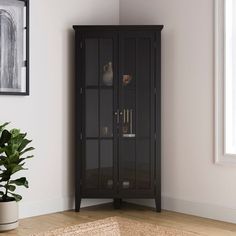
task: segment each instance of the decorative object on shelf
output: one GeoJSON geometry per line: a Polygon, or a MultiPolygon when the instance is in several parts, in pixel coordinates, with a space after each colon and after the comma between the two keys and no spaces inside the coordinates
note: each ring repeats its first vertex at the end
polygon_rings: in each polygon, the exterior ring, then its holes
{"type": "Polygon", "coordinates": [[[107,181],[107,184],[108,188],[112,188],[113,186],[113,181],[114,180],[110,179],[107,181]]]}
{"type": "Polygon", "coordinates": [[[9,95],[29,95],[29,4],[28,0],[0,0],[0,23],[1,21],[0,30],[0,55],[1,59],[0,64],[1,71],[0,76],[0,94],[9,95]]]}
{"type": "Polygon", "coordinates": [[[108,86],[112,86],[113,82],[113,73],[112,62],[108,62],[108,64],[106,64],[103,68],[103,83],[108,86]]]}
{"type": "Polygon", "coordinates": [[[125,190],[126,189],[130,188],[130,181],[123,181],[122,186],[125,190]]]}
{"type": "Polygon", "coordinates": [[[132,76],[130,75],[123,75],[123,85],[126,86],[129,84],[130,84],[130,83],[132,80],[132,76]]]}
{"type": "Polygon", "coordinates": [[[15,129],[9,130],[5,127],[10,123],[6,123],[0,126],[0,178],[1,176],[0,183],[0,232],[3,231],[14,229],[18,227],[18,203],[16,203],[22,199],[22,197],[14,192],[17,186],[23,186],[28,188],[28,182],[25,177],[17,178],[13,178],[14,174],[22,170],[27,170],[24,167],[26,160],[34,156],[24,156],[28,152],[35,149],[32,147],[27,147],[31,140],[26,139],[27,133],[21,133],[19,129],[15,129]]]}
{"type": "Polygon", "coordinates": [[[133,133],[133,110],[131,109],[124,109],[123,114],[123,137],[130,138],[137,136],[133,133]]]}
{"type": "Polygon", "coordinates": [[[129,110],[125,109],[123,111],[123,125],[122,132],[123,130],[123,135],[128,133],[129,131],[129,126],[128,115],[128,111],[129,110]]]}
{"type": "Polygon", "coordinates": [[[107,126],[105,126],[101,128],[101,134],[104,138],[105,137],[109,136],[109,127],[107,126]]]}
{"type": "Polygon", "coordinates": [[[134,134],[129,134],[131,133],[127,134],[123,134],[123,137],[126,138],[133,138],[137,136],[134,134]]]}

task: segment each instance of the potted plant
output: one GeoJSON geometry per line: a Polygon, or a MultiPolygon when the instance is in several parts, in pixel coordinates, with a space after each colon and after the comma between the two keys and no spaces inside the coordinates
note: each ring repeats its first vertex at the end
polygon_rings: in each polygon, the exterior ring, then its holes
{"type": "Polygon", "coordinates": [[[28,147],[28,145],[31,141],[26,138],[27,134],[25,133],[21,133],[19,129],[6,129],[6,126],[10,123],[6,123],[0,126],[0,231],[10,230],[16,228],[18,225],[18,203],[16,203],[22,199],[20,195],[15,193],[16,187],[21,186],[28,188],[28,182],[25,177],[15,178],[14,177],[15,174],[22,170],[27,170],[24,167],[26,160],[33,157],[25,155],[30,151],[35,149],[32,147],[28,147]]]}

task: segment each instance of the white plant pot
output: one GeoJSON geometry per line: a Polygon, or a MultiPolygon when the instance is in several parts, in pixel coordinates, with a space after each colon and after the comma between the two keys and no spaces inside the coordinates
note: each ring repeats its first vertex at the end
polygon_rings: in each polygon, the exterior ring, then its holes
{"type": "Polygon", "coordinates": [[[0,202],[0,232],[14,229],[18,227],[18,203],[15,201],[11,201],[9,202],[0,202]]]}

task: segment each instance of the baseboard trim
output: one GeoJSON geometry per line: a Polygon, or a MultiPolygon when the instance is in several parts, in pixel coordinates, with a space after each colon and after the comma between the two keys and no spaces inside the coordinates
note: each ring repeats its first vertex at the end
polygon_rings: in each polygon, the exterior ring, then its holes
{"type": "MultiPolygon", "coordinates": [[[[56,198],[48,200],[37,201],[27,202],[21,201],[19,204],[19,218],[21,219],[36,216],[54,213],[69,210],[74,209],[74,198],[72,197],[65,197],[63,198],[56,198]]],[[[111,202],[113,200],[109,199],[83,199],[81,203],[81,208],[96,205],[98,205],[111,202]]]]}
{"type": "MultiPolygon", "coordinates": [[[[228,222],[232,223],[236,223],[236,209],[212,204],[196,202],[181,199],[177,199],[166,196],[162,196],[162,209],[181,213],[197,216],[216,220],[228,222]]],[[[139,199],[135,199],[133,200],[126,200],[129,202],[137,204],[151,207],[155,207],[155,203],[154,200],[146,199],[147,200],[139,199]]]]}
{"type": "MultiPolygon", "coordinates": [[[[212,204],[196,202],[181,199],[177,199],[166,196],[162,196],[162,209],[177,212],[188,214],[206,218],[228,222],[232,223],[236,223],[236,209],[212,204]]],[[[23,201],[19,203],[19,216],[21,219],[24,218],[42,215],[74,209],[74,197],[66,197],[64,198],[59,198],[34,202],[23,202],[23,201]]],[[[112,199],[83,199],[81,205],[82,208],[85,207],[107,203],[112,202],[112,199]]],[[[154,200],[148,199],[126,199],[125,201],[137,204],[151,207],[155,208],[155,204],[154,200]]]]}

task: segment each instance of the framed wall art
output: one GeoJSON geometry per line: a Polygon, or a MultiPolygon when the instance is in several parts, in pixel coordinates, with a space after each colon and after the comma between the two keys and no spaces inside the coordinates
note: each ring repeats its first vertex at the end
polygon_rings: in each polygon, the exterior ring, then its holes
{"type": "Polygon", "coordinates": [[[0,94],[5,95],[29,95],[29,0],[0,0],[0,94]]]}

